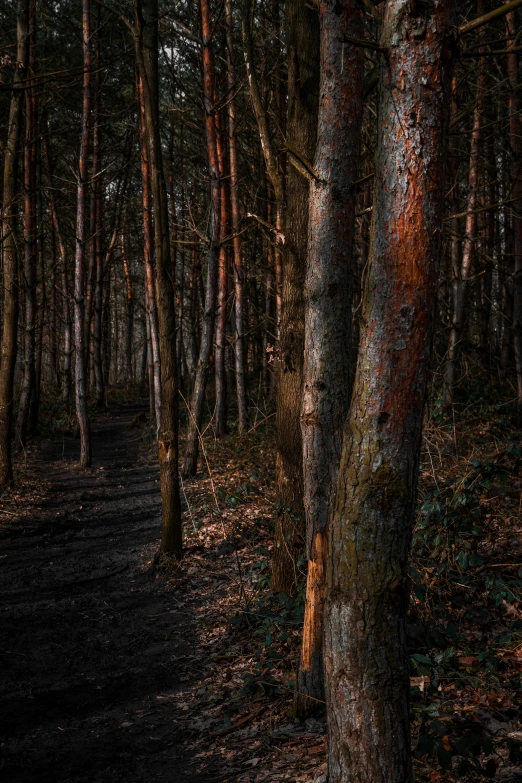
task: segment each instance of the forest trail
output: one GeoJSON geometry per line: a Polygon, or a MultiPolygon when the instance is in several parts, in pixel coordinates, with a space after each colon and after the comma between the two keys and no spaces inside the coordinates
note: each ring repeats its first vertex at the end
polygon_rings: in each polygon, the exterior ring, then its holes
{"type": "Polygon", "coordinates": [[[67,436],[43,444],[30,466],[40,480],[50,484],[43,503],[27,516],[16,518],[12,513],[0,527],[2,616],[0,708],[1,724],[0,776],[8,783],[120,783],[149,782],[201,783],[221,777],[190,773],[191,759],[182,747],[183,733],[173,723],[172,697],[180,691],[180,666],[176,663],[194,648],[193,612],[158,581],[146,573],[145,562],[157,548],[160,532],[160,498],[157,466],[142,459],[141,432],[127,427],[140,408],[126,406],[93,427],[93,468],[81,472],[77,465],[79,441],[67,436]]]}

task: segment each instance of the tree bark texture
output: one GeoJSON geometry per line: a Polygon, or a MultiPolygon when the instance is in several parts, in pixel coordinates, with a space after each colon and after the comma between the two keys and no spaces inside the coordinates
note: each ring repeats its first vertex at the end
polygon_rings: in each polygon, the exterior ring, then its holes
{"type": "Polygon", "coordinates": [[[22,86],[27,70],[29,55],[29,0],[17,0],[17,67],[14,74],[14,87],[10,104],[6,144],[4,148],[3,197],[2,206],[3,291],[3,322],[0,373],[0,490],[9,485],[13,480],[12,457],[12,438],[14,379],[17,349],[18,293],[18,254],[16,236],[17,213],[16,202],[18,180],[17,176],[23,100],[24,93],[22,86]]]}
{"type": "Polygon", "coordinates": [[[179,558],[182,556],[182,535],[178,459],[178,395],[174,291],[172,279],[167,194],[160,134],[158,82],[158,0],[136,0],[137,34],[137,61],[143,87],[144,109],[144,122],[148,143],[153,204],[154,208],[155,282],[161,364],[160,426],[158,434],[158,448],[162,502],[162,528],[161,553],[179,558]]]}
{"type": "Polygon", "coordinates": [[[326,585],[327,526],[341,452],[342,434],[350,399],[352,328],[352,294],[354,235],[357,192],[353,185],[357,178],[362,124],[364,67],[363,49],[342,43],[346,37],[363,38],[362,18],[359,4],[353,0],[326,0],[319,5],[320,25],[320,91],[317,147],[314,166],[316,178],[310,184],[309,237],[305,287],[305,336],[303,396],[301,418],[303,450],[304,500],[308,566],[306,603],[300,664],[297,685],[297,705],[299,713],[305,713],[318,704],[314,699],[324,699],[322,646],[324,604],[326,585]]]}
{"type": "Polygon", "coordinates": [[[140,138],[140,154],[142,189],[143,219],[145,282],[145,301],[150,339],[152,376],[149,385],[149,391],[153,404],[155,422],[157,432],[159,432],[160,422],[161,376],[161,367],[156,300],[154,282],[154,257],[153,238],[154,234],[150,184],[150,163],[144,124],[144,108],[143,87],[140,77],[138,77],[138,93],[140,100],[139,118],[140,138]]]}
{"type": "Polygon", "coordinates": [[[30,423],[31,401],[35,393],[36,375],[36,298],[38,243],[37,208],[37,144],[38,128],[36,84],[34,80],[36,37],[36,9],[34,0],[30,0],[29,9],[29,52],[28,75],[25,92],[25,140],[23,162],[23,226],[24,242],[23,287],[25,304],[24,311],[25,316],[24,329],[23,375],[16,429],[16,439],[24,448],[26,444],[27,434],[34,435],[30,423]]]}
{"type": "Polygon", "coordinates": [[[228,393],[226,371],[227,323],[228,287],[228,249],[225,243],[228,231],[229,201],[229,193],[225,159],[224,136],[220,112],[215,112],[217,146],[220,183],[220,244],[218,266],[217,308],[216,321],[215,360],[215,385],[216,395],[215,418],[215,437],[220,437],[228,433],[228,393]]]}
{"type": "Polygon", "coordinates": [[[452,0],[436,0],[414,7],[405,0],[387,0],[380,43],[388,53],[381,67],[378,144],[371,248],[362,309],[361,340],[351,405],[345,431],[328,547],[327,596],[325,615],[325,673],[329,737],[329,783],[406,783],[411,780],[409,713],[409,675],[405,633],[409,596],[407,566],[415,506],[423,417],[435,314],[438,264],[441,248],[445,165],[450,107],[452,0]]]}
{"type": "MultiPolygon", "coordinates": [[[[300,421],[303,375],[304,337],[304,294],[308,233],[308,211],[309,181],[291,165],[288,171],[286,193],[285,240],[284,246],[276,421],[277,435],[277,501],[278,507],[272,563],[272,589],[278,592],[290,592],[295,584],[296,560],[303,547],[305,536],[305,521],[303,501],[302,444],[300,421]]],[[[289,147],[295,149],[306,161],[313,161],[315,153],[319,99],[319,26],[316,10],[298,0],[287,0],[285,21],[288,55],[288,100],[287,139],[289,147]]]]}
{"type": "Polygon", "coordinates": [[[240,435],[246,431],[248,424],[248,416],[245,378],[244,317],[243,313],[244,305],[244,274],[242,262],[241,239],[239,232],[240,217],[238,175],[238,160],[236,130],[236,110],[234,96],[234,92],[237,88],[234,58],[233,24],[232,19],[232,0],[225,1],[227,64],[227,85],[229,94],[228,105],[228,143],[230,174],[230,202],[231,226],[233,237],[232,247],[233,251],[234,285],[235,298],[234,303],[235,328],[234,343],[235,370],[236,376],[236,393],[238,413],[238,431],[240,435]]]}
{"type": "Polygon", "coordinates": [[[193,391],[189,411],[189,420],[182,473],[185,479],[196,474],[199,449],[199,441],[203,419],[205,397],[213,339],[220,246],[220,180],[215,119],[216,81],[215,65],[212,41],[212,27],[209,0],[200,0],[202,32],[203,80],[206,134],[210,180],[209,247],[207,257],[207,278],[200,346],[193,391]]]}
{"type": "Polygon", "coordinates": [[[74,337],[76,354],[75,359],[75,392],[76,410],[80,434],[80,467],[88,467],[91,463],[91,438],[86,395],[86,385],[84,313],[84,280],[85,252],[88,234],[86,201],[88,189],[91,106],[91,44],[90,21],[90,0],[82,0],[82,31],[84,72],[83,77],[83,108],[77,195],[74,297],[74,337]]]}

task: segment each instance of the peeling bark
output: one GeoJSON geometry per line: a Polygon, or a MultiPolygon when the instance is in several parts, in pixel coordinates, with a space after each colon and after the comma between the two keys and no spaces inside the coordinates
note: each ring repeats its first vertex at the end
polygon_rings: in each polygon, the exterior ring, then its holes
{"type": "Polygon", "coordinates": [[[178,558],[182,558],[182,533],[179,476],[178,467],[178,393],[174,291],[172,279],[167,194],[160,135],[158,81],[158,0],[136,0],[136,50],[138,67],[143,89],[144,122],[150,159],[151,186],[154,210],[155,288],[158,317],[161,377],[160,424],[158,435],[158,451],[162,505],[162,533],[160,553],[178,558]]]}
{"type": "Polygon", "coordinates": [[[352,294],[354,234],[357,192],[352,184],[357,180],[362,124],[364,67],[363,49],[341,43],[347,36],[363,38],[361,11],[354,0],[344,0],[341,6],[334,0],[324,0],[319,7],[321,44],[318,137],[314,168],[317,178],[310,184],[309,237],[305,289],[305,330],[304,375],[301,427],[303,442],[304,502],[306,517],[308,570],[303,639],[297,689],[297,707],[300,714],[308,712],[319,703],[311,699],[324,699],[322,645],[325,590],[327,524],[341,453],[342,431],[349,406],[352,338],[352,294]]]}
{"type": "MultiPolygon", "coordinates": [[[[304,338],[304,286],[307,250],[309,181],[291,165],[288,172],[286,192],[285,241],[283,255],[283,269],[276,421],[277,435],[277,498],[278,510],[272,559],[272,589],[278,592],[290,592],[295,585],[297,557],[304,549],[305,525],[303,501],[302,443],[300,422],[303,374],[304,338]]],[[[288,144],[307,160],[314,160],[319,99],[319,29],[317,11],[298,0],[287,0],[285,21],[288,55],[288,104],[287,137],[288,144]]],[[[276,287],[278,273],[276,260],[276,287]]]]}

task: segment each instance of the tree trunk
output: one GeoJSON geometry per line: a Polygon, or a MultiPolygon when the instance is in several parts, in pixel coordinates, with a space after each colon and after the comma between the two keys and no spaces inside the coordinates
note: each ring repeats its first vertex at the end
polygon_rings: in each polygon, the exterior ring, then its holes
{"type": "MultiPolygon", "coordinates": [[[[281,321],[280,325],[276,423],[277,433],[277,454],[276,458],[278,511],[272,560],[272,589],[278,592],[290,592],[295,584],[296,560],[303,547],[305,536],[305,521],[303,501],[302,443],[300,418],[301,414],[304,344],[304,287],[307,253],[309,181],[293,166],[289,167],[286,194],[286,223],[283,269],[281,321]]],[[[307,161],[313,161],[315,152],[319,98],[319,30],[317,11],[298,0],[288,0],[286,8],[286,34],[288,54],[288,108],[287,135],[288,147],[295,150],[307,161]]]]}
{"type": "Polygon", "coordinates": [[[148,328],[150,332],[150,341],[152,376],[149,387],[154,409],[154,416],[157,432],[159,432],[160,422],[161,378],[161,368],[157,310],[154,283],[154,260],[153,237],[154,233],[150,187],[150,165],[144,123],[143,86],[138,76],[138,94],[140,98],[140,141],[142,192],[144,246],[143,244],[145,275],[145,303],[147,311],[148,328]]]}
{"type": "Polygon", "coordinates": [[[96,225],[95,229],[96,239],[96,272],[94,298],[93,341],[93,354],[95,397],[97,407],[103,407],[105,400],[105,391],[102,354],[102,331],[103,309],[103,285],[105,274],[105,262],[103,246],[103,182],[100,175],[96,195],[97,204],[96,209],[96,225]]]}
{"type": "Polygon", "coordinates": [[[248,426],[248,418],[245,377],[244,331],[243,304],[244,297],[243,272],[241,244],[241,238],[239,234],[240,212],[239,203],[238,169],[236,127],[236,112],[234,94],[236,87],[232,14],[232,5],[231,0],[226,0],[225,5],[226,28],[227,66],[227,85],[229,94],[228,105],[228,140],[230,175],[230,190],[231,226],[233,237],[234,288],[235,292],[234,308],[235,322],[234,349],[236,381],[236,391],[238,414],[238,434],[244,433],[248,426]]]}
{"type": "Polygon", "coordinates": [[[23,283],[25,303],[24,342],[24,357],[23,376],[16,430],[17,440],[24,448],[28,434],[33,435],[30,426],[30,415],[31,401],[35,393],[36,373],[36,298],[38,243],[37,208],[37,107],[36,84],[34,78],[36,42],[36,13],[35,0],[31,0],[29,7],[29,78],[25,92],[25,123],[23,219],[24,251],[23,283]]]}
{"type": "Polygon", "coordinates": [[[371,251],[363,298],[361,340],[351,406],[345,431],[328,550],[324,653],[329,737],[329,783],[407,783],[412,780],[409,731],[409,672],[405,633],[409,595],[407,565],[415,509],[423,414],[429,368],[436,303],[438,263],[441,251],[444,181],[450,107],[452,0],[439,0],[413,8],[402,0],[387,0],[380,43],[388,51],[381,67],[378,143],[371,251]]]}
{"type": "MultiPolygon", "coordinates": [[[[519,54],[515,51],[510,51],[507,57],[507,62],[509,89],[509,126],[511,161],[510,171],[511,190],[513,201],[511,212],[511,222],[512,244],[514,256],[513,298],[513,340],[517,381],[517,402],[518,408],[522,413],[522,214],[522,122],[520,116],[520,103],[519,99],[520,83],[519,54]]],[[[516,38],[517,30],[514,12],[506,15],[506,34],[508,38],[508,49],[514,50],[516,46],[516,38]]]]}
{"type": "Polygon", "coordinates": [[[18,256],[16,236],[17,210],[16,206],[17,188],[18,154],[21,131],[22,104],[24,94],[22,83],[26,75],[29,56],[29,0],[17,0],[17,66],[14,73],[14,87],[10,104],[7,139],[4,149],[4,161],[2,217],[3,281],[3,317],[2,348],[0,370],[0,490],[9,485],[13,481],[12,458],[12,436],[14,385],[14,378],[17,348],[18,294],[18,256]]]}
{"type": "MultiPolygon", "coordinates": [[[[483,113],[485,78],[485,65],[484,58],[480,58],[478,66],[478,76],[476,92],[476,101],[473,117],[469,165],[465,236],[462,245],[462,255],[460,273],[454,284],[454,294],[452,324],[446,361],[444,371],[444,381],[443,398],[446,404],[452,404],[454,396],[455,377],[460,350],[465,318],[468,281],[472,267],[472,258],[477,219],[476,211],[477,206],[480,154],[481,132],[481,124],[483,120],[483,113]]],[[[477,0],[477,15],[483,15],[485,7],[485,0],[477,0]]]]}
{"type": "Polygon", "coordinates": [[[310,185],[309,238],[305,288],[305,343],[301,426],[303,442],[304,502],[306,516],[308,571],[303,637],[297,688],[297,707],[300,714],[309,712],[324,696],[323,661],[322,651],[324,604],[326,584],[327,523],[336,482],[342,442],[342,434],[350,399],[352,332],[352,293],[354,233],[357,193],[353,185],[357,178],[362,126],[364,65],[363,50],[342,43],[347,36],[360,39],[364,37],[360,10],[353,0],[344,0],[341,9],[335,0],[324,0],[320,5],[321,66],[318,137],[314,168],[316,177],[310,185]]]}
{"type": "Polygon", "coordinates": [[[225,242],[228,231],[228,183],[225,166],[225,154],[220,113],[216,110],[216,134],[220,183],[220,245],[218,265],[218,284],[215,353],[215,386],[216,390],[215,433],[216,437],[221,437],[228,432],[228,404],[226,368],[226,347],[228,284],[228,265],[227,260],[228,254],[225,242]]]}
{"type": "Polygon", "coordinates": [[[203,80],[206,132],[211,189],[209,227],[209,247],[207,259],[207,280],[200,347],[193,392],[190,405],[188,427],[183,468],[182,472],[184,479],[196,475],[200,435],[203,418],[205,396],[213,336],[217,281],[218,263],[220,247],[220,182],[215,120],[216,79],[212,37],[213,28],[211,22],[209,0],[200,0],[202,31],[203,65],[203,80]]]}
{"type": "Polygon", "coordinates": [[[136,0],[136,47],[138,67],[143,88],[144,122],[149,150],[152,193],[154,208],[154,237],[156,268],[155,284],[158,315],[161,373],[160,425],[158,435],[158,447],[162,504],[162,528],[161,553],[178,558],[182,557],[182,534],[178,463],[178,397],[174,292],[172,280],[167,195],[160,136],[158,58],[158,0],[136,0]]]}
{"type": "Polygon", "coordinates": [[[133,377],[132,360],[133,354],[132,350],[133,344],[134,316],[134,302],[133,297],[132,282],[125,244],[125,221],[120,236],[121,254],[125,285],[125,323],[124,372],[125,382],[129,384],[133,382],[133,377]]]}
{"type": "Polygon", "coordinates": [[[82,0],[83,73],[83,103],[82,126],[77,195],[74,301],[75,375],[75,392],[76,410],[80,434],[80,466],[85,468],[91,466],[91,437],[87,406],[84,332],[84,281],[85,251],[88,234],[86,205],[89,175],[89,157],[91,110],[91,45],[90,22],[90,0],[82,0]]]}
{"type": "Polygon", "coordinates": [[[66,402],[69,398],[71,382],[72,329],[69,296],[69,286],[67,268],[67,252],[62,233],[55,202],[53,168],[51,154],[49,146],[48,134],[44,134],[43,143],[43,152],[48,183],[48,190],[49,208],[53,233],[57,241],[61,267],[62,311],[64,333],[63,356],[62,397],[66,402]]]}

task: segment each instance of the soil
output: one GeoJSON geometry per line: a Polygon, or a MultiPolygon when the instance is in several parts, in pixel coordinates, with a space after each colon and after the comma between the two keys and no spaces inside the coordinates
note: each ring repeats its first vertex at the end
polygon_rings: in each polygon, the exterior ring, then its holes
{"type": "Polygon", "coordinates": [[[0,588],[2,596],[0,653],[1,777],[7,783],[101,783],[150,781],[176,783],[201,783],[221,779],[217,771],[200,774],[193,769],[198,762],[185,748],[183,728],[173,724],[172,698],[179,698],[191,683],[182,675],[178,661],[188,657],[196,645],[195,608],[190,601],[181,607],[179,598],[148,572],[147,564],[158,545],[160,526],[160,500],[157,467],[143,456],[143,432],[127,428],[140,407],[125,407],[94,426],[93,440],[94,466],[82,472],[77,465],[79,443],[70,434],[44,444],[30,460],[33,480],[47,486],[42,500],[27,511],[4,513],[0,533],[0,588]]]}

